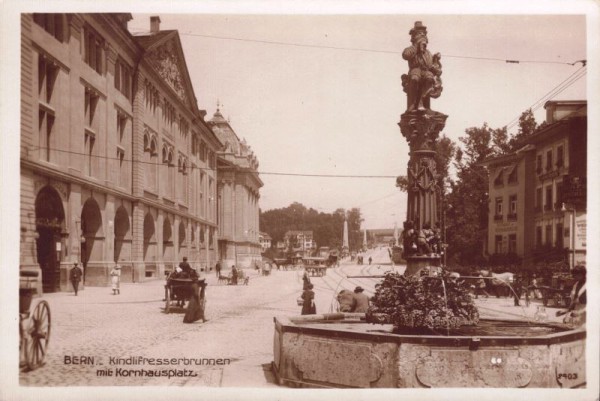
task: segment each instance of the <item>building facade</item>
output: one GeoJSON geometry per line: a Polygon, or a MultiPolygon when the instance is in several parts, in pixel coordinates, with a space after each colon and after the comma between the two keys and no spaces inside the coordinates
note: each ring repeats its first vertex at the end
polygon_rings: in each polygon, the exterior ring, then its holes
{"type": "Polygon", "coordinates": [[[259,240],[261,247],[261,252],[265,252],[272,247],[272,240],[271,236],[267,233],[263,232],[259,232],[259,240]]]}
{"type": "Polygon", "coordinates": [[[259,191],[263,184],[259,177],[257,169],[259,164],[257,158],[245,140],[241,141],[218,107],[212,118],[208,123],[223,145],[222,150],[218,152],[217,163],[218,174],[217,179],[218,215],[219,236],[218,241],[218,255],[224,269],[229,269],[234,265],[239,268],[251,268],[255,261],[261,260],[261,245],[259,241],[259,191]]]}
{"type": "Polygon", "coordinates": [[[306,257],[311,256],[313,252],[317,250],[317,244],[313,237],[313,231],[309,230],[290,230],[285,233],[283,238],[284,244],[284,249],[289,250],[290,249],[296,253],[306,257]]]}
{"type": "Polygon", "coordinates": [[[153,16],[148,34],[132,36],[126,28],[131,14],[23,14],[21,18],[21,211],[20,268],[41,272],[43,292],[68,291],[68,271],[76,260],[83,265],[85,285],[108,285],[108,272],[115,262],[123,267],[121,279],[126,283],[161,277],[186,255],[197,270],[214,264],[217,256],[216,159],[222,144],[204,120],[205,112],[198,109],[177,31],[160,31],[160,18],[153,16]]]}
{"type": "Polygon", "coordinates": [[[550,101],[545,104],[547,115],[545,123],[523,141],[521,148],[515,152],[486,160],[484,164],[489,168],[489,201],[487,254],[514,254],[522,258],[524,264],[528,265],[545,260],[568,260],[570,266],[585,262],[586,234],[586,212],[585,185],[587,173],[587,103],[583,101],[550,101]]]}

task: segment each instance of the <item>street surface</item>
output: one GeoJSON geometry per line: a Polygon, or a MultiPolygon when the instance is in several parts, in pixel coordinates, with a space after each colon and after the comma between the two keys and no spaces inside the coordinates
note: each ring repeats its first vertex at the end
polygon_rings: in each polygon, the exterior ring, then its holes
{"type": "MultiPolygon", "coordinates": [[[[261,276],[255,271],[247,271],[250,278],[249,285],[230,286],[218,283],[215,275],[208,275],[206,323],[183,324],[183,310],[164,314],[164,281],[160,280],[138,284],[121,284],[121,295],[112,295],[111,287],[87,287],[76,297],[71,293],[56,293],[43,295],[50,305],[52,317],[50,342],[45,365],[34,371],[20,373],[20,384],[26,386],[125,386],[156,385],[228,387],[276,387],[269,365],[273,358],[273,317],[279,315],[298,315],[301,308],[296,302],[302,291],[301,270],[274,271],[268,276],[261,276]],[[148,377],[149,373],[173,376],[148,377]],[[159,359],[163,365],[157,365],[159,359]]],[[[328,269],[325,277],[311,277],[316,296],[317,314],[335,311],[334,295],[344,288],[352,290],[359,284],[370,297],[379,278],[346,278],[351,276],[381,275],[393,269],[402,274],[404,266],[390,266],[387,248],[371,250],[365,254],[365,264],[360,266],[344,260],[339,267],[328,269]],[[368,264],[369,255],[373,263],[368,264]]],[[[514,307],[512,298],[480,298],[477,301],[481,316],[514,319],[532,318],[537,304],[526,307],[514,307]]],[[[558,320],[553,316],[556,309],[548,308],[549,320],[558,320]]]]}

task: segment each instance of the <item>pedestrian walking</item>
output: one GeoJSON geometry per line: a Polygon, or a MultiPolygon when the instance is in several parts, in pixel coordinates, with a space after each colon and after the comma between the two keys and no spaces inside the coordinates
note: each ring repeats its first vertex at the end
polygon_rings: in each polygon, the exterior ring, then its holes
{"type": "Polygon", "coordinates": [[[221,265],[220,261],[217,261],[215,268],[216,273],[216,277],[219,278],[221,270],[221,265]]]}
{"type": "Polygon", "coordinates": [[[303,291],[308,289],[308,287],[311,283],[309,276],[308,278],[308,273],[305,271],[303,275],[303,291]]]}
{"type": "Polygon", "coordinates": [[[316,314],[316,306],[314,300],[315,295],[312,289],[314,288],[312,284],[309,284],[307,290],[303,291],[301,297],[303,301],[301,315],[305,315],[316,314]]]}
{"type": "Polygon", "coordinates": [[[120,285],[121,267],[119,264],[115,264],[110,273],[113,295],[120,294],[120,285]]]}
{"type": "Polygon", "coordinates": [[[205,293],[206,287],[207,285],[205,279],[200,279],[193,282],[192,285],[192,296],[189,301],[183,321],[185,323],[192,323],[201,319],[203,323],[207,321],[205,317],[205,304],[206,306],[205,293]]]}
{"type": "Polygon", "coordinates": [[[238,277],[238,272],[235,266],[236,265],[232,265],[232,275],[230,284],[233,285],[237,285],[238,277]]]}
{"type": "Polygon", "coordinates": [[[369,298],[363,293],[364,289],[360,286],[357,286],[354,291],[354,296],[355,302],[353,312],[360,313],[366,313],[369,307],[369,298]]]}
{"type": "Polygon", "coordinates": [[[370,256],[368,260],[369,264],[370,266],[372,262],[372,257],[370,256]]]}
{"type": "Polygon", "coordinates": [[[70,271],[69,277],[73,287],[75,295],[76,297],[78,294],[78,287],[83,273],[81,269],[78,265],[78,262],[74,262],[74,266],[73,267],[70,271]]]}

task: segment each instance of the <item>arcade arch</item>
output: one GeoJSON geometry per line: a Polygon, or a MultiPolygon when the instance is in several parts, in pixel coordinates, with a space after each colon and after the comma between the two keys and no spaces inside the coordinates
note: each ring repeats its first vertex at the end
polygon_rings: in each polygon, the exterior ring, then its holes
{"type": "Polygon", "coordinates": [[[38,235],[36,242],[37,254],[37,261],[40,266],[42,274],[42,284],[43,292],[51,292],[60,291],[60,267],[61,251],[64,245],[61,240],[61,233],[65,232],[64,228],[65,224],[65,214],[61,198],[57,191],[49,185],[42,188],[36,196],[35,205],[36,230],[38,235]]]}

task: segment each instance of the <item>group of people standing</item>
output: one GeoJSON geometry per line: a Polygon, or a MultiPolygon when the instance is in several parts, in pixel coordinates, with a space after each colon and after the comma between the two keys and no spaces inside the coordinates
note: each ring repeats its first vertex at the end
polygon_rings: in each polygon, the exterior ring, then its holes
{"type": "MultiPolygon", "coordinates": [[[[370,301],[368,296],[364,294],[364,290],[361,286],[357,286],[353,292],[349,290],[344,289],[337,295],[337,299],[340,306],[339,311],[343,312],[366,313],[370,305],[370,301]]],[[[303,291],[301,296],[302,304],[301,315],[307,315],[316,314],[315,295],[313,289],[314,287],[307,273],[305,272],[302,278],[303,282],[303,291]]]]}

